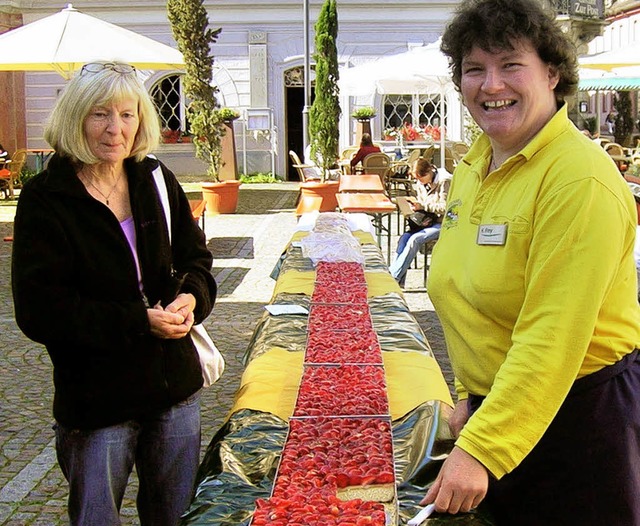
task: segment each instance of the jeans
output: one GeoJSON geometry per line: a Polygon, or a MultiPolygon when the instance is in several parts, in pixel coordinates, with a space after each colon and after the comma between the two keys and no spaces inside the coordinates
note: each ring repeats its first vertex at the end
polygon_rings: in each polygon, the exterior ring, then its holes
{"type": "Polygon", "coordinates": [[[128,479],[135,463],[139,481],[137,507],[141,526],[175,526],[190,504],[193,494],[200,453],[200,392],[165,411],[96,430],[69,429],[59,424],[55,425],[57,458],[64,475],[69,484],[68,512],[71,526],[120,526],[119,513],[128,479]]]}
{"type": "Polygon", "coordinates": [[[415,233],[405,232],[399,239],[395,257],[389,268],[391,274],[401,286],[404,286],[407,272],[413,260],[423,245],[430,241],[437,240],[440,233],[441,224],[437,223],[415,233]]]}

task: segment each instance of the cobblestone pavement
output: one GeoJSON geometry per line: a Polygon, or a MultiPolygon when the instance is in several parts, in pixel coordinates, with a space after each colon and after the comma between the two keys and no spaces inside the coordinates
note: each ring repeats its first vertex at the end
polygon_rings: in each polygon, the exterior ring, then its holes
{"type": "MultiPolygon", "coordinates": [[[[269,276],[280,254],[294,231],[296,220],[293,212],[298,188],[294,182],[267,185],[242,185],[238,214],[206,217],[206,229],[209,247],[214,255],[214,274],[219,285],[219,296],[213,313],[206,323],[227,362],[225,374],[214,387],[205,391],[202,399],[203,451],[223,421],[230,407],[242,373],[241,359],[265,304],[270,301],[274,282],[269,276]]],[[[47,354],[41,346],[25,339],[14,323],[10,284],[11,243],[3,241],[0,248],[0,448],[0,526],[55,526],[67,524],[65,507],[67,494],[66,483],[56,463],[52,426],[52,368],[47,354]]],[[[404,295],[427,336],[451,387],[451,374],[438,321],[422,285],[423,269],[411,269],[407,281],[409,291],[404,295]]],[[[122,512],[124,526],[138,525],[134,502],[137,485],[134,474],[126,494],[122,512]]],[[[0,206],[0,234],[4,237],[11,234],[15,203],[2,202],[0,206]]]]}

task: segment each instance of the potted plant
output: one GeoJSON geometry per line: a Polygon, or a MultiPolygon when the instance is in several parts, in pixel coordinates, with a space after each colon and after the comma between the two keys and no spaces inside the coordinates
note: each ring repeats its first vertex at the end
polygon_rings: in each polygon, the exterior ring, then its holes
{"type": "Polygon", "coordinates": [[[315,98],[309,112],[309,130],[311,139],[311,156],[321,169],[321,182],[301,183],[302,199],[310,193],[322,197],[319,207],[321,211],[335,210],[337,203],[336,195],[338,188],[338,181],[327,181],[331,169],[335,169],[338,157],[340,108],[338,83],[339,74],[336,41],[338,29],[338,24],[336,0],[325,0],[315,26],[315,55],[316,67],[315,98]]]}
{"type": "Polygon", "coordinates": [[[233,122],[240,117],[239,112],[231,108],[224,107],[219,110],[219,116],[224,127],[224,134],[221,138],[221,161],[218,176],[220,181],[234,181],[238,179],[238,175],[236,149],[234,126],[233,122]]]}
{"type": "Polygon", "coordinates": [[[634,123],[632,115],[632,104],[630,91],[618,91],[614,96],[614,107],[616,111],[614,133],[614,141],[623,146],[631,146],[630,141],[634,126],[634,123]]]}
{"type": "MultiPolygon", "coordinates": [[[[232,213],[236,210],[240,183],[235,177],[231,180],[220,180],[220,169],[224,162],[223,147],[223,139],[229,129],[224,125],[230,115],[227,109],[220,109],[216,96],[218,88],[211,84],[213,68],[213,57],[210,52],[210,45],[216,42],[222,29],[209,29],[209,19],[202,0],[168,0],[167,5],[168,17],[178,48],[183,53],[185,64],[185,74],[183,78],[184,91],[191,101],[187,107],[186,112],[196,151],[196,156],[207,164],[207,177],[211,180],[202,184],[203,197],[209,213],[232,213]]],[[[235,161],[235,143],[233,143],[233,158],[235,161]]]]}
{"type": "Polygon", "coordinates": [[[351,115],[354,119],[361,120],[369,120],[377,115],[376,109],[370,106],[361,107],[354,110],[351,115]]]}
{"type": "Polygon", "coordinates": [[[359,145],[364,133],[371,135],[371,125],[370,120],[377,115],[376,109],[370,106],[364,106],[366,107],[361,107],[354,110],[351,115],[357,122],[356,127],[355,145],[359,145]]]}

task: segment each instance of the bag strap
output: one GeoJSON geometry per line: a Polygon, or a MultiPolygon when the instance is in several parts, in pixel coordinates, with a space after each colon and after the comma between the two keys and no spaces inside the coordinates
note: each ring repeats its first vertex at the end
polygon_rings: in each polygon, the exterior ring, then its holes
{"type": "Polygon", "coordinates": [[[166,225],[168,233],[169,241],[171,244],[171,213],[168,195],[168,191],[162,170],[159,165],[152,173],[159,196],[165,217],[166,225]]]}

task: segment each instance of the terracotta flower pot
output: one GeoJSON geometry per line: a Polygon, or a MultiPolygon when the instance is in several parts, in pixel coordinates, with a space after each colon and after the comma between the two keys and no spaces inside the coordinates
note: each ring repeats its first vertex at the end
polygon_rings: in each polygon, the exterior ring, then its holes
{"type": "Polygon", "coordinates": [[[206,211],[212,214],[224,214],[235,213],[237,207],[240,182],[232,180],[217,182],[205,182],[201,183],[203,198],[206,203],[206,211]]]}
{"type": "Polygon", "coordinates": [[[338,205],[336,195],[338,191],[339,181],[327,181],[325,182],[305,182],[300,184],[301,196],[296,212],[299,216],[303,213],[317,210],[321,212],[334,211],[338,205]]]}

